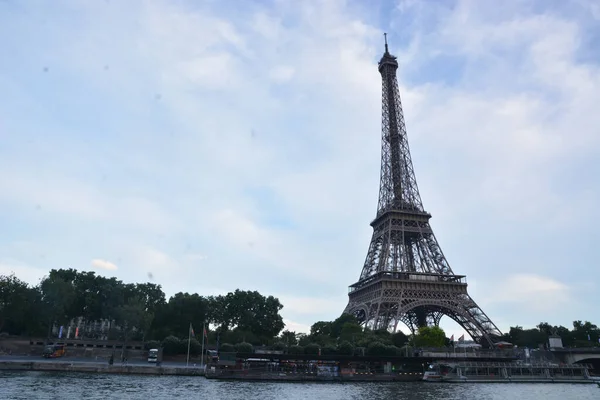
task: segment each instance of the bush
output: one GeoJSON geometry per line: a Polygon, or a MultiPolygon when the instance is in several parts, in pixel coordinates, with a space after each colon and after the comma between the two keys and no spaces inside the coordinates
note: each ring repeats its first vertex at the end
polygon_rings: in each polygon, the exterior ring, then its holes
{"type": "Polygon", "coordinates": [[[383,343],[379,342],[375,341],[377,342],[371,342],[367,347],[367,354],[373,356],[381,356],[385,355],[386,351],[386,347],[383,343]]]}
{"type": "Polygon", "coordinates": [[[294,346],[290,346],[289,350],[289,354],[298,354],[296,355],[304,354],[304,349],[302,346],[296,345],[292,345],[294,346]]]}
{"type": "Polygon", "coordinates": [[[385,347],[385,355],[390,356],[395,356],[399,355],[400,349],[397,347],[393,345],[388,345],[386,346],[385,347]]]}
{"type": "Polygon", "coordinates": [[[253,346],[249,343],[245,342],[242,342],[237,344],[236,343],[235,348],[236,352],[243,353],[252,353],[253,351],[253,346]]]}
{"type": "Polygon", "coordinates": [[[316,355],[319,353],[320,347],[318,344],[314,343],[310,343],[304,347],[304,353],[307,354],[316,355]]]}
{"type": "Polygon", "coordinates": [[[342,341],[338,346],[337,350],[339,354],[344,355],[353,355],[354,351],[354,346],[348,341],[342,341]]]}
{"type": "Polygon", "coordinates": [[[337,353],[337,349],[335,346],[331,345],[327,345],[323,347],[322,346],[321,351],[322,355],[332,355],[337,353]]]}
{"type": "Polygon", "coordinates": [[[172,335],[165,338],[162,343],[164,350],[164,354],[170,355],[174,355],[182,353],[182,344],[180,339],[172,335]]]}
{"type": "MultiPolygon", "coordinates": [[[[198,355],[202,352],[202,347],[200,343],[197,339],[191,337],[190,342],[190,354],[193,355],[198,355]]],[[[182,341],[183,345],[187,346],[187,341],[182,341]]]]}
{"type": "Polygon", "coordinates": [[[286,344],[282,342],[277,342],[273,344],[272,349],[278,351],[282,351],[286,349],[286,344]]]}
{"type": "Polygon", "coordinates": [[[219,352],[228,353],[230,353],[235,352],[235,348],[232,344],[228,343],[224,343],[220,345],[219,352]]]}
{"type": "Polygon", "coordinates": [[[160,341],[154,340],[149,340],[151,341],[147,341],[144,345],[144,349],[147,350],[154,349],[158,349],[162,346],[161,345],[160,341]]]}

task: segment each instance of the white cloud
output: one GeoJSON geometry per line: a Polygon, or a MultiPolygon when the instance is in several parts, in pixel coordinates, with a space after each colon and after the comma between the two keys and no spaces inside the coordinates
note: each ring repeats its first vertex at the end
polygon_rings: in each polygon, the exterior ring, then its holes
{"type": "Polygon", "coordinates": [[[552,313],[559,309],[567,308],[571,303],[571,291],[569,287],[560,281],[547,277],[531,274],[524,273],[508,276],[501,282],[496,284],[493,289],[488,292],[487,303],[511,303],[519,306],[524,310],[535,312],[539,312],[543,311],[552,313]]]}
{"type": "Polygon", "coordinates": [[[310,333],[310,326],[306,324],[299,323],[285,319],[283,321],[285,325],[285,326],[284,330],[288,330],[292,332],[301,333],[310,333]]]}
{"type": "Polygon", "coordinates": [[[105,270],[114,271],[116,271],[118,268],[115,264],[109,261],[104,260],[100,259],[96,259],[92,260],[91,265],[93,268],[97,268],[105,270]]]}
{"type": "Polygon", "coordinates": [[[286,311],[290,311],[295,314],[304,314],[313,315],[317,314],[330,315],[334,315],[336,319],[341,313],[341,311],[338,303],[335,299],[318,297],[298,297],[286,295],[276,296],[285,307],[286,311]]]}

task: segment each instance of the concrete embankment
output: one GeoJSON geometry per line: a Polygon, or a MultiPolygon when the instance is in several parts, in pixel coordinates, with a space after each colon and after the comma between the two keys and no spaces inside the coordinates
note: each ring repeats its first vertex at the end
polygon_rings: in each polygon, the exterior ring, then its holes
{"type": "Polygon", "coordinates": [[[159,375],[204,376],[204,370],[197,368],[191,368],[170,366],[138,365],[113,365],[85,362],[86,363],[65,361],[47,362],[23,361],[0,361],[0,370],[9,371],[37,371],[60,372],[106,373],[111,374],[159,375]]]}

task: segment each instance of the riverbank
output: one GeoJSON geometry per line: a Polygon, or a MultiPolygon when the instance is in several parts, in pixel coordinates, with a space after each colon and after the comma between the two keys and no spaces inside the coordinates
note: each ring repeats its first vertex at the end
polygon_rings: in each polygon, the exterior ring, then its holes
{"type": "Polygon", "coordinates": [[[169,375],[192,376],[204,376],[204,370],[200,368],[196,367],[160,366],[150,365],[122,365],[118,364],[108,365],[108,363],[80,362],[69,362],[68,360],[54,361],[8,361],[4,360],[0,362],[0,370],[9,371],[31,371],[64,372],[98,373],[111,374],[134,375],[169,375]]]}

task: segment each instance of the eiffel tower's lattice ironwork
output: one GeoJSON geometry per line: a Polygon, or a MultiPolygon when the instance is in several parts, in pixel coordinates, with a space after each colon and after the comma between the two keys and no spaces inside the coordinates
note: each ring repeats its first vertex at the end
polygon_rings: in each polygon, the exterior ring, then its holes
{"type": "Polygon", "coordinates": [[[441,249],[429,224],[430,214],[424,210],[414,173],[408,142],[396,74],[398,64],[395,57],[389,53],[386,37],[385,52],[378,65],[382,80],[382,144],[379,200],[376,217],[371,224],[374,231],[359,281],[349,287],[349,302],[344,312],[356,315],[362,323],[370,328],[396,330],[400,322],[405,323],[413,333],[421,326],[438,325],[442,315],[450,317],[463,327],[474,340],[484,345],[491,345],[503,334],[499,330],[468,294],[465,276],[454,274],[441,249]]]}

